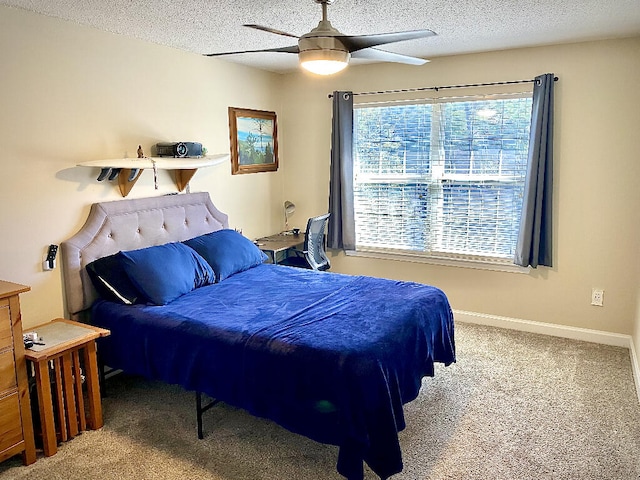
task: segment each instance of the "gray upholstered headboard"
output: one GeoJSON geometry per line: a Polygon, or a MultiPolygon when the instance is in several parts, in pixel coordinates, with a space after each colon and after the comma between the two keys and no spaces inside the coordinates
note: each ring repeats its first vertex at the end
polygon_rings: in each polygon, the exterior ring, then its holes
{"type": "Polygon", "coordinates": [[[116,253],[122,250],[130,250],[177,241],[181,241],[224,228],[228,228],[228,216],[217,209],[211,201],[208,193],[192,193],[190,194],[176,194],[158,197],[113,201],[93,204],[86,222],[79,232],[61,244],[61,254],[63,269],[66,305],[69,314],[75,319],[80,319],[80,312],[89,308],[97,296],[84,266],[98,258],[116,253]]]}

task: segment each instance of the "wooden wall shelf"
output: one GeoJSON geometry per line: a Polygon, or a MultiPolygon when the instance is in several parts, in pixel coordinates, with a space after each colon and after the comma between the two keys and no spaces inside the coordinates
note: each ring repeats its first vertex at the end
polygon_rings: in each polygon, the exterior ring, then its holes
{"type": "Polygon", "coordinates": [[[154,163],[157,170],[173,170],[175,173],[175,182],[179,191],[182,192],[199,168],[208,167],[221,164],[230,159],[229,154],[216,154],[195,158],[153,157],[88,161],[77,164],[77,166],[96,168],[105,168],[120,169],[118,176],[118,186],[123,197],[127,196],[145,169],[154,169],[154,163]],[[131,172],[138,168],[138,172],[132,180],[129,180],[131,172]]]}

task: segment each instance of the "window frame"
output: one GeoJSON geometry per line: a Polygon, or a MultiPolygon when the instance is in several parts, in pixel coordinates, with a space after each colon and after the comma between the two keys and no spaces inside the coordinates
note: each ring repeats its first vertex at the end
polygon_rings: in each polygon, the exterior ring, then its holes
{"type": "MultiPolygon", "coordinates": [[[[526,273],[530,272],[530,267],[522,267],[514,264],[512,258],[494,256],[459,253],[416,251],[403,250],[369,246],[360,246],[356,245],[355,249],[346,251],[346,256],[362,257],[439,265],[518,273],[526,273]]],[[[395,100],[379,102],[364,102],[354,103],[354,110],[364,108],[422,104],[426,103],[431,104],[436,108],[442,104],[451,102],[493,100],[516,98],[527,98],[532,99],[533,93],[530,91],[505,92],[481,95],[447,96],[417,99],[395,100]]],[[[448,180],[455,179],[456,174],[444,174],[444,158],[439,157],[435,167],[443,171],[437,174],[431,174],[429,180],[425,179],[425,175],[414,175],[419,182],[431,185],[436,184],[443,185],[448,180]]],[[[368,179],[411,181],[412,174],[401,177],[397,174],[381,175],[367,174],[368,179]]],[[[467,175],[463,181],[469,180],[474,185],[479,184],[467,175]]],[[[353,158],[356,159],[356,144],[354,141],[354,151],[353,158]]],[[[355,171],[353,181],[355,190],[356,178],[355,171]]],[[[354,121],[354,130],[356,125],[354,121]]]]}

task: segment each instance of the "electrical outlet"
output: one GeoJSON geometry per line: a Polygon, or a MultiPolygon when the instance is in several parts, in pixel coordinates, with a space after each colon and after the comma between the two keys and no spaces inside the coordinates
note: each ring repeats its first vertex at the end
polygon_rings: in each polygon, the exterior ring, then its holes
{"type": "Polygon", "coordinates": [[[604,292],[604,290],[595,288],[592,288],[591,305],[596,306],[603,306],[604,292]]]}

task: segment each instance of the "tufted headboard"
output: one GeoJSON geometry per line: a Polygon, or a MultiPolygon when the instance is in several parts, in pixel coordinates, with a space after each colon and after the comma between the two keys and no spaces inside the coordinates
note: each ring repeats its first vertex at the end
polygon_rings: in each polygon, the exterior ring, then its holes
{"type": "Polygon", "coordinates": [[[63,268],[66,308],[73,319],[80,319],[84,310],[88,309],[96,298],[97,294],[86,271],[85,266],[96,259],[125,250],[132,250],[172,242],[181,241],[224,228],[228,228],[228,216],[217,209],[211,201],[208,193],[177,194],[156,197],[95,203],[91,207],[87,221],[77,234],[61,243],[61,255],[63,268]]]}

